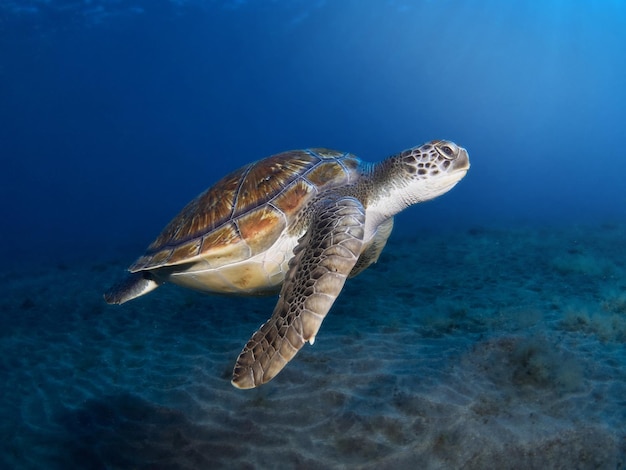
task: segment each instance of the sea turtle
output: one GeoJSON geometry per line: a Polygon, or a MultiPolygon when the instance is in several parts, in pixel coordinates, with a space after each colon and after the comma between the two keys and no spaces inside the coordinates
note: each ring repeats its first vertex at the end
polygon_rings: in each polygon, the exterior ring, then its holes
{"type": "Polygon", "coordinates": [[[312,344],[323,320],[342,288],[347,277],[355,276],[377,260],[392,230],[393,216],[410,205],[432,199],[448,191],[464,177],[470,166],[467,151],[449,141],[437,140],[406,150],[376,164],[364,163],[352,154],[321,148],[284,152],[250,164],[229,174],[189,203],[164,229],[143,255],[129,267],[130,274],[105,294],[107,303],[120,304],[149,292],[165,282],[208,292],[237,295],[263,295],[281,292],[270,319],[256,331],[240,353],[233,371],[232,384],[239,388],[252,388],[268,382],[291,360],[306,341],[312,344]]]}

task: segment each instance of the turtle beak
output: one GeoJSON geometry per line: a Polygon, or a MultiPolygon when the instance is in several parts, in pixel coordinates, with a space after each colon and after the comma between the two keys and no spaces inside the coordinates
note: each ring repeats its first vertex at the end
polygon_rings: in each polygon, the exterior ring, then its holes
{"type": "Polygon", "coordinates": [[[458,155],[453,162],[451,166],[453,170],[458,171],[463,171],[467,172],[469,170],[470,166],[469,156],[467,150],[461,147],[459,147],[458,155]]]}

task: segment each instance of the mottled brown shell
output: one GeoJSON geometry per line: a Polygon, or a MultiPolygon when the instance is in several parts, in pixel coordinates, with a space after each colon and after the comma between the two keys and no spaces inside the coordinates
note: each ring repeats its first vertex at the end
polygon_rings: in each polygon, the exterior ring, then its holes
{"type": "Polygon", "coordinates": [[[247,259],[270,248],[292,223],[301,209],[322,190],[351,183],[358,177],[359,160],[353,155],[326,149],[308,149],[281,153],[253,163],[229,174],[188,204],[164,229],[143,255],[128,269],[133,272],[202,261],[211,269],[247,259]]]}

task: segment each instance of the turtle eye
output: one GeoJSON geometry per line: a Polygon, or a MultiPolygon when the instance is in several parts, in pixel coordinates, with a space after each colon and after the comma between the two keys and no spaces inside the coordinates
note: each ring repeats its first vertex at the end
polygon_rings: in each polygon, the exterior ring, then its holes
{"type": "Polygon", "coordinates": [[[456,154],[456,150],[453,146],[447,144],[440,146],[436,147],[438,151],[439,154],[443,157],[450,160],[455,158],[456,154]]]}

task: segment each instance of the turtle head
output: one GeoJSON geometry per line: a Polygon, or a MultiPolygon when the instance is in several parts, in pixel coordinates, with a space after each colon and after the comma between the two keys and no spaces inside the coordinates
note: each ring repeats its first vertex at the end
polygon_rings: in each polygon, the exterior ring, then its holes
{"type": "Polygon", "coordinates": [[[401,189],[401,196],[407,206],[416,203],[432,199],[445,193],[453,187],[465,176],[470,166],[468,152],[463,148],[450,141],[440,140],[434,140],[419,146],[408,149],[392,157],[395,177],[399,178],[398,185],[401,189]]]}

